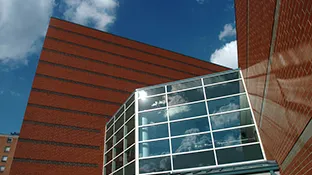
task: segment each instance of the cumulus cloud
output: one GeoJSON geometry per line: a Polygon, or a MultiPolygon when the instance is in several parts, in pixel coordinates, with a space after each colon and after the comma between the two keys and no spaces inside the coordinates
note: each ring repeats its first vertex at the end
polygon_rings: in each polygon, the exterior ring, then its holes
{"type": "Polygon", "coordinates": [[[0,0],[0,64],[10,64],[12,68],[16,68],[16,66],[12,66],[12,63],[27,64],[27,60],[26,57],[30,54],[39,51],[42,43],[40,40],[45,34],[48,22],[53,10],[54,0],[28,0],[27,2],[19,0],[0,0]]]}
{"type": "Polygon", "coordinates": [[[65,5],[66,3],[67,8],[64,14],[65,19],[73,22],[94,27],[100,30],[107,30],[108,25],[112,24],[116,19],[115,13],[116,9],[118,6],[118,2],[115,0],[65,0],[65,5]]]}
{"type": "Polygon", "coordinates": [[[210,61],[214,63],[222,65],[234,69],[238,67],[238,63],[237,46],[237,42],[236,40],[225,44],[220,49],[216,49],[214,53],[210,56],[210,61]]]}
{"type": "Polygon", "coordinates": [[[231,25],[233,24],[225,24],[223,31],[220,32],[219,36],[219,40],[223,40],[228,37],[231,37],[236,35],[236,29],[231,25]]]}

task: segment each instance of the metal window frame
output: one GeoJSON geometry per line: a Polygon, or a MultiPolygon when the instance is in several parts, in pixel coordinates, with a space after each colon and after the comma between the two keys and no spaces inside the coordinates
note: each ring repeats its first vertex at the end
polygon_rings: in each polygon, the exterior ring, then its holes
{"type": "MultiPolygon", "coordinates": [[[[125,141],[124,143],[123,152],[113,158],[102,167],[112,162],[121,155],[126,153],[126,151],[135,147],[135,158],[125,164],[125,159],[123,162],[123,166],[116,170],[112,169],[111,175],[134,162],[135,166],[135,173],[143,175],[147,174],[170,173],[174,173],[186,171],[200,170],[210,168],[216,168],[229,166],[243,164],[255,163],[265,161],[267,160],[263,147],[262,142],[251,105],[244,78],[240,69],[237,69],[210,75],[206,75],[168,83],[142,88],[136,89],[134,93],[130,95],[126,102],[122,105],[125,109],[117,119],[115,115],[109,122],[112,120],[113,124],[108,129],[105,125],[106,130],[115,126],[115,122],[119,119],[120,116],[125,114],[126,110],[135,102],[135,112],[121,127],[125,129],[125,123],[134,118],[135,127],[125,135],[125,130],[124,132],[123,139],[134,131],[135,133],[134,143],[125,149],[125,141]],[[258,160],[238,162],[225,164],[219,164],[217,159],[216,150],[225,149],[238,147],[242,147],[250,145],[255,145],[259,144],[261,148],[261,152],[263,156],[263,159],[258,160]],[[248,127],[255,127],[258,139],[259,141],[255,142],[218,147],[215,146],[213,133],[242,128],[246,128],[248,127]],[[210,166],[190,168],[180,169],[174,169],[173,156],[191,154],[201,152],[205,152],[208,151],[213,151],[216,165],[210,166]],[[199,150],[194,150],[185,152],[173,153],[172,146],[172,139],[185,137],[194,135],[209,134],[211,135],[212,148],[210,148],[199,150]],[[211,117],[219,115],[232,113],[241,111],[250,111],[253,123],[245,125],[224,128],[213,130],[211,122],[211,117]],[[210,130],[202,132],[172,136],[170,124],[172,123],[203,118],[207,117],[210,130]],[[237,96],[242,96],[245,95],[247,99],[248,107],[228,111],[210,114],[208,102],[215,100],[237,96]],[[193,104],[199,103],[204,102],[206,107],[207,115],[196,116],[174,120],[169,120],[168,112],[170,108],[193,104]],[[139,111],[139,96],[138,92],[142,90],[149,90],[161,87],[165,87],[165,93],[155,94],[145,97],[147,98],[161,96],[165,96],[165,106],[163,107],[150,109],[139,111]],[[139,160],[151,159],[161,157],[170,157],[171,165],[171,171],[165,171],[149,173],[139,173],[139,160]],[[205,88],[211,86],[234,82],[239,81],[241,85],[243,85],[244,92],[241,92],[224,96],[207,99],[205,88]],[[169,140],[169,154],[165,154],[143,157],[139,157],[139,144],[149,142],[158,141],[161,140],[169,140]],[[202,88],[204,96],[204,100],[200,100],[186,103],[173,105],[169,106],[168,101],[168,94],[170,94],[202,88]],[[168,130],[168,137],[145,140],[143,141],[139,141],[139,128],[153,126],[162,125],[167,124],[168,130]],[[139,126],[138,114],[141,113],[159,110],[162,110],[166,108],[167,121],[155,123],[147,124],[139,126]],[[239,78],[208,84],[204,84],[204,79],[234,73],[234,71],[238,73],[239,78]],[[191,81],[201,80],[201,86],[197,86],[168,92],[167,86],[182,83],[192,82],[191,81]],[[126,109],[125,105],[127,101],[134,97],[134,100],[126,109]]],[[[116,143],[114,142],[113,146],[109,149],[105,148],[104,155],[116,146],[121,140],[116,143]]],[[[110,140],[120,129],[120,128],[117,131],[113,130],[112,137],[103,139],[106,144],[106,140],[110,140]]],[[[119,110],[114,114],[116,115],[119,110]]]]}

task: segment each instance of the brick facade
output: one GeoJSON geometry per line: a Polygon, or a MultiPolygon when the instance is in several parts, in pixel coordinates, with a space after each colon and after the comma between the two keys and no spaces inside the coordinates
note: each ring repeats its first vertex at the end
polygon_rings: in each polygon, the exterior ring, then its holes
{"type": "Polygon", "coordinates": [[[236,12],[239,65],[245,74],[248,89],[253,108],[260,130],[266,152],[268,158],[277,160],[280,165],[282,174],[311,174],[312,154],[312,149],[311,134],[307,135],[303,138],[302,134],[305,130],[310,129],[310,123],[312,115],[312,49],[312,1],[308,0],[270,0],[264,1],[242,0],[236,0],[235,3],[236,12]],[[297,151],[295,155],[291,153],[297,151]]]}
{"type": "Polygon", "coordinates": [[[78,175],[93,174],[98,175],[102,173],[104,132],[105,124],[135,88],[162,83],[227,70],[227,68],[183,55],[124,38],[57,19],[52,18],[48,29],[33,84],[23,122],[11,173],[13,175],[37,175],[73,174],[78,175]]]}

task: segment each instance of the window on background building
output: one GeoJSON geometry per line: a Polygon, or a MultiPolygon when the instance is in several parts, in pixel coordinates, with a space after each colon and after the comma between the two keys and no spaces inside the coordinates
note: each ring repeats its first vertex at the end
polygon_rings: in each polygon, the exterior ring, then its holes
{"type": "Polygon", "coordinates": [[[0,166],[0,172],[4,172],[5,170],[5,166],[0,166]]]}
{"type": "Polygon", "coordinates": [[[8,143],[12,143],[13,142],[13,138],[12,137],[8,137],[7,142],[8,143]]]}
{"type": "Polygon", "coordinates": [[[10,150],[10,146],[6,146],[4,149],[4,152],[9,152],[10,150]]]}
{"type": "Polygon", "coordinates": [[[6,162],[8,158],[7,156],[2,156],[2,157],[1,161],[4,162],[6,162]]]}

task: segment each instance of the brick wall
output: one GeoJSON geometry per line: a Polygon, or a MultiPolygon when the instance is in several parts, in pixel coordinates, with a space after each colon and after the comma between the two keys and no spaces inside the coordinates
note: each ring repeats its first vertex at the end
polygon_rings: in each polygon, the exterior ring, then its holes
{"type": "Polygon", "coordinates": [[[30,95],[13,164],[11,174],[15,175],[42,174],[48,175],[63,174],[93,174],[98,175],[102,173],[104,132],[105,124],[121,105],[136,88],[217,72],[227,70],[227,68],[183,55],[141,43],[60,20],[52,18],[48,29],[30,95]]]}
{"type": "MultiPolygon", "coordinates": [[[[246,78],[252,104],[258,123],[266,152],[268,158],[277,160],[281,167],[282,174],[311,174],[311,164],[312,160],[311,139],[301,143],[301,135],[307,128],[312,115],[312,52],[312,1],[308,0],[302,0],[256,1],[249,0],[249,6],[247,12],[249,19],[242,17],[241,13],[246,10],[246,3],[242,4],[241,0],[236,0],[237,35],[238,43],[238,51],[239,57],[246,58],[248,63],[247,67],[244,63],[239,62],[239,64],[247,74],[246,78]],[[291,156],[290,152],[296,148],[293,146],[299,143],[303,145],[297,154],[291,156]],[[272,39],[275,12],[277,15],[277,20],[275,24],[277,28],[275,35],[277,39],[273,40],[272,39]],[[245,34],[242,30],[245,26],[249,26],[249,32],[245,34]],[[285,159],[290,158],[290,163],[285,166],[285,159]],[[276,12],[276,2],[279,2],[279,11],[276,12]],[[247,37],[248,42],[247,46],[239,40],[245,41],[247,37]],[[244,54],[240,54],[247,49],[248,53],[248,57],[244,54]],[[267,69],[269,58],[271,67],[267,69]],[[270,58],[270,46],[273,52],[270,58]]],[[[311,134],[306,137],[311,137],[311,134]]]]}

